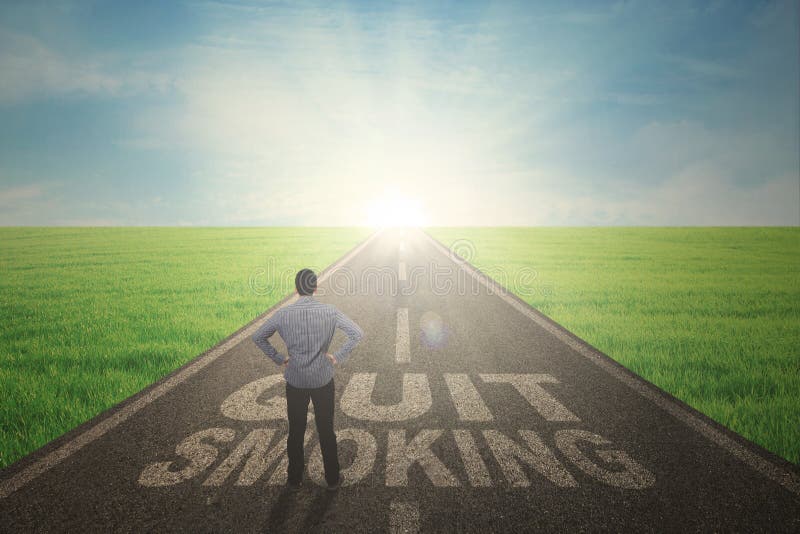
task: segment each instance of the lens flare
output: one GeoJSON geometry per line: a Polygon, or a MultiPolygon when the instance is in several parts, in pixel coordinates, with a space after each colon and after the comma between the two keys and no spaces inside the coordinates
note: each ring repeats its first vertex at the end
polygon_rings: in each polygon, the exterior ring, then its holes
{"type": "Polygon", "coordinates": [[[427,311],[420,317],[420,327],[422,334],[421,338],[423,342],[428,348],[437,349],[444,347],[447,343],[449,333],[447,328],[444,324],[441,316],[431,311],[427,311]]]}

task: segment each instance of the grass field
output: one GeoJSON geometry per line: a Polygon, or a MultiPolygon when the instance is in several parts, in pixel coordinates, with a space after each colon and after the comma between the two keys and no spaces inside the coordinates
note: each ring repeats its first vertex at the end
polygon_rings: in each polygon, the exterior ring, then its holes
{"type": "Polygon", "coordinates": [[[719,422],[794,463],[800,462],[800,228],[430,228],[430,233],[447,245],[463,239],[459,246],[466,253],[474,252],[471,262],[506,285],[532,305],[630,369],[719,422]]]}
{"type": "Polygon", "coordinates": [[[293,290],[293,274],[301,267],[325,268],[370,233],[369,229],[259,228],[18,228],[0,227],[0,397],[0,468],[12,462],[159,379],[239,328],[293,290]]]}
{"type": "MultiPolygon", "coordinates": [[[[0,228],[0,392],[0,467],[5,466],[162,377],[254,318],[292,289],[292,274],[301,266],[324,268],[369,234],[369,229],[253,228],[0,228]]],[[[439,228],[430,232],[446,244],[468,238],[465,250],[474,250],[472,261],[549,316],[639,374],[727,426],[797,464],[800,455],[800,228],[439,228]]]]}

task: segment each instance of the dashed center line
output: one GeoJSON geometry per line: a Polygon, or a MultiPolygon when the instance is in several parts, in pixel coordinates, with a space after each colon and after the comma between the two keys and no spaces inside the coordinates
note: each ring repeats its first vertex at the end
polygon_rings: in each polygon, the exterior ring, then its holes
{"type": "Polygon", "coordinates": [[[396,353],[396,363],[410,363],[410,347],[409,336],[408,313],[408,308],[398,308],[397,313],[396,353]]]}
{"type": "Polygon", "coordinates": [[[406,266],[405,262],[400,261],[402,262],[399,262],[398,271],[398,277],[400,281],[404,281],[407,279],[406,272],[406,266]]]}

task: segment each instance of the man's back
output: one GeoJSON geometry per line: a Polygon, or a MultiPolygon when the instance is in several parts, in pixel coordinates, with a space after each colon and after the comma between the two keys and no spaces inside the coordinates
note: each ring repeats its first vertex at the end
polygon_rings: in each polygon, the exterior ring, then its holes
{"type": "Polygon", "coordinates": [[[349,338],[342,348],[334,354],[337,362],[342,364],[363,334],[360,328],[332,305],[321,303],[309,296],[300,296],[298,301],[279,310],[252,336],[256,344],[275,362],[281,364],[286,360],[267,340],[276,330],[286,344],[289,356],[287,367],[284,375],[287,382],[293,386],[304,388],[314,388],[324,386],[334,375],[333,366],[329,359],[325,356],[337,327],[342,329],[349,338]]]}
{"type": "Polygon", "coordinates": [[[317,279],[315,273],[309,269],[300,269],[295,278],[295,285],[299,296],[298,301],[279,310],[259,328],[253,336],[253,340],[259,348],[277,364],[285,366],[287,416],[289,424],[287,439],[287,483],[292,488],[297,488],[302,482],[304,463],[304,451],[303,447],[309,401],[313,402],[318,437],[328,489],[335,490],[342,483],[334,428],[335,404],[334,364],[344,362],[363,334],[360,328],[344,314],[331,305],[319,303],[310,296],[317,290],[317,279]],[[348,340],[334,355],[327,352],[337,327],[347,334],[348,340]],[[277,331],[287,346],[288,356],[281,355],[270,343],[268,338],[277,331]]]}

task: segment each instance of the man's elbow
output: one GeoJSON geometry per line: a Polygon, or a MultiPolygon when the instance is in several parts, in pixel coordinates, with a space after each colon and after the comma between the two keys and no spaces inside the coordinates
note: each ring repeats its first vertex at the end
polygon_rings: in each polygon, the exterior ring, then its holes
{"type": "Polygon", "coordinates": [[[254,344],[264,353],[269,355],[269,348],[270,350],[269,342],[263,337],[256,334],[250,337],[254,344]]]}

